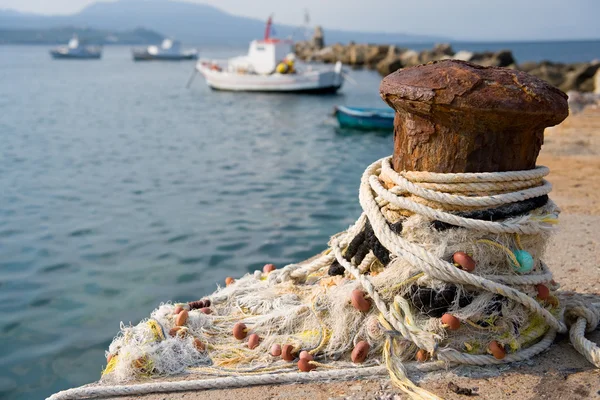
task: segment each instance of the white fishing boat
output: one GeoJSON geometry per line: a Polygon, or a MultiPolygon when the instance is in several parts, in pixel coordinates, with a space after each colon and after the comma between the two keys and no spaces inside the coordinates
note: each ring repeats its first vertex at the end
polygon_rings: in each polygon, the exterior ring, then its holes
{"type": "Polygon", "coordinates": [[[102,48],[99,46],[84,46],[75,34],[69,42],[67,46],[63,46],[50,50],[50,53],[53,58],[60,59],[97,59],[101,58],[102,52],[102,48]]]}
{"type": "Polygon", "coordinates": [[[289,40],[281,40],[270,37],[271,25],[271,18],[269,18],[267,25],[264,39],[251,41],[247,55],[224,60],[199,60],[195,69],[203,75],[210,88],[217,90],[263,92],[333,93],[340,89],[344,81],[344,77],[341,62],[337,63],[333,66],[298,65],[293,56],[293,42],[289,40]]]}
{"type": "Polygon", "coordinates": [[[197,59],[198,55],[197,49],[182,49],[180,42],[172,39],[164,39],[160,46],[153,45],[143,49],[133,49],[132,52],[134,61],[147,61],[156,60],[169,61],[192,60],[197,59]]]}

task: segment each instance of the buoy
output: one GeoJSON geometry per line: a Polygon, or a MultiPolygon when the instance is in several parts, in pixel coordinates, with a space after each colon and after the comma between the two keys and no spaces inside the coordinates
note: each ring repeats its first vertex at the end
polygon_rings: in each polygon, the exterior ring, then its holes
{"type": "Polygon", "coordinates": [[[248,347],[249,349],[253,349],[257,347],[258,346],[260,341],[260,337],[256,334],[251,334],[248,338],[248,347]]]}
{"type": "Polygon", "coordinates": [[[143,370],[144,367],[147,362],[147,358],[145,357],[139,357],[141,358],[136,359],[133,364],[134,367],[143,370]]]}
{"type": "Polygon", "coordinates": [[[294,350],[293,346],[291,344],[287,344],[282,347],[282,352],[281,356],[283,360],[288,361],[292,361],[295,359],[294,350]]]}
{"type": "Polygon", "coordinates": [[[175,337],[182,328],[181,326],[177,326],[171,329],[170,328],[169,334],[170,336],[175,337]]]}
{"type": "Polygon", "coordinates": [[[514,253],[516,259],[519,264],[515,266],[513,262],[513,267],[516,272],[522,273],[526,273],[530,272],[533,268],[534,262],[533,258],[530,253],[524,250],[516,250],[512,253],[514,253]]]}
{"type": "Polygon", "coordinates": [[[235,279],[231,277],[227,277],[225,280],[226,286],[228,286],[234,283],[235,281],[235,279]]]}
{"type": "Polygon", "coordinates": [[[538,294],[537,293],[537,298],[541,300],[546,300],[550,295],[550,291],[548,287],[542,284],[537,284],[536,287],[538,294]]]}
{"type": "Polygon", "coordinates": [[[553,296],[554,295],[549,295],[545,301],[546,303],[550,305],[554,308],[556,308],[558,307],[560,303],[557,297],[553,296]]]}
{"type": "Polygon", "coordinates": [[[506,352],[503,346],[498,342],[494,340],[488,345],[488,349],[491,353],[496,359],[504,359],[506,355],[506,352]]]}
{"type": "Polygon", "coordinates": [[[416,360],[419,362],[424,362],[428,360],[429,358],[429,354],[426,350],[422,349],[419,349],[416,354],[416,360]]]}
{"type": "Polygon", "coordinates": [[[282,352],[282,349],[280,345],[278,344],[273,344],[271,347],[270,354],[275,357],[277,357],[281,356],[282,352]]]}
{"type": "Polygon", "coordinates": [[[190,310],[200,309],[205,307],[209,307],[210,305],[210,301],[206,300],[202,299],[204,300],[201,300],[190,302],[188,304],[190,310]]]}
{"type": "Polygon", "coordinates": [[[356,289],[352,291],[351,296],[351,301],[353,306],[358,310],[362,312],[368,312],[371,307],[371,302],[368,300],[364,298],[364,292],[358,289],[356,289]]]}
{"type": "Polygon", "coordinates": [[[446,314],[442,315],[441,320],[442,323],[447,326],[447,329],[452,330],[457,330],[460,328],[461,324],[459,319],[454,316],[450,314],[446,313],[446,314]]]}
{"type": "Polygon", "coordinates": [[[308,351],[302,351],[301,353],[300,351],[299,358],[301,359],[305,359],[309,361],[313,361],[314,358],[313,357],[308,351]]]}
{"type": "Polygon", "coordinates": [[[264,264],[263,271],[266,275],[267,274],[275,270],[276,268],[274,264],[266,264],[265,266],[264,264]]]}
{"type": "Polygon", "coordinates": [[[178,326],[184,326],[187,321],[189,315],[188,311],[184,309],[178,314],[175,320],[175,325],[178,326]]]}
{"type": "Polygon", "coordinates": [[[233,335],[236,339],[241,340],[243,340],[247,335],[247,326],[243,323],[239,322],[234,325],[233,330],[233,335]]]}
{"type": "Polygon", "coordinates": [[[468,272],[472,272],[475,268],[476,264],[472,257],[463,251],[459,251],[454,253],[453,257],[453,261],[455,265],[459,267],[459,268],[468,272]]]}
{"type": "Polygon", "coordinates": [[[317,367],[309,362],[311,361],[307,359],[300,359],[297,364],[300,371],[305,372],[309,372],[317,367]]]}
{"type": "Polygon", "coordinates": [[[179,304],[177,305],[176,305],[173,311],[173,314],[176,315],[180,313],[183,309],[183,306],[179,304]]]}
{"type": "Polygon", "coordinates": [[[205,350],[205,346],[198,338],[194,338],[194,347],[199,351],[203,351],[205,350]]]}
{"type": "Polygon", "coordinates": [[[353,363],[360,363],[364,362],[368,355],[370,349],[370,345],[365,341],[359,341],[355,346],[351,354],[351,358],[353,363]]]}

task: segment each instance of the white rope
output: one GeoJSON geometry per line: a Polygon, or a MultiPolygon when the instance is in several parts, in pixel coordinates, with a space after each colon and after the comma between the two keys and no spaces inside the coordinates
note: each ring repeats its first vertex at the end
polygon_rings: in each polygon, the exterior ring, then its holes
{"type": "MultiPolygon", "coordinates": [[[[600,348],[585,338],[585,331],[595,329],[600,321],[600,307],[573,300],[565,301],[565,307],[555,315],[542,306],[533,298],[514,287],[549,283],[553,276],[543,262],[538,272],[526,275],[480,275],[462,270],[393,232],[381,208],[387,205],[470,230],[492,233],[512,233],[539,234],[552,228],[546,217],[535,212],[498,222],[469,219],[417,203],[415,197],[449,205],[473,207],[492,207],[541,196],[550,193],[551,185],[542,179],[550,171],[545,167],[538,167],[533,170],[496,173],[475,173],[445,174],[422,172],[394,172],[388,157],[369,165],[361,179],[359,200],[364,212],[348,230],[332,237],[330,250],[303,264],[292,264],[269,273],[267,280],[269,285],[277,285],[287,281],[304,281],[310,275],[337,262],[347,270],[363,288],[385,320],[403,337],[437,357],[437,361],[420,364],[398,364],[398,368],[408,367],[412,370],[428,371],[458,364],[485,365],[501,364],[529,359],[551,346],[557,332],[567,332],[567,322],[574,321],[570,326],[570,338],[575,348],[596,366],[600,368],[600,348]],[[541,340],[533,345],[509,354],[503,359],[497,359],[492,356],[463,353],[453,348],[437,348],[441,338],[434,333],[423,330],[410,323],[411,318],[405,315],[408,306],[406,300],[398,296],[388,305],[379,294],[366,271],[377,258],[370,251],[358,266],[345,259],[343,253],[351,240],[365,228],[368,220],[378,240],[390,253],[390,260],[403,259],[427,277],[450,283],[463,285],[504,296],[540,316],[547,325],[547,331],[541,340]],[[451,193],[499,192],[489,196],[466,196],[451,193]],[[380,177],[397,185],[388,191],[380,182],[380,177]]],[[[340,367],[330,364],[332,370],[301,372],[267,373],[247,375],[231,372],[234,376],[197,380],[189,380],[113,386],[86,386],[57,393],[48,399],[56,400],[162,393],[177,391],[220,389],[255,385],[310,382],[333,379],[340,380],[383,375],[388,370],[383,366],[355,368],[340,367]]],[[[228,293],[209,297],[214,301],[225,301],[228,293]]],[[[551,214],[554,204],[549,201],[543,212],[551,214]]]]}
{"type": "MultiPolygon", "coordinates": [[[[341,381],[384,376],[388,373],[385,366],[373,366],[371,367],[355,367],[322,371],[313,371],[309,373],[299,372],[269,373],[246,376],[233,376],[207,379],[155,382],[139,384],[106,386],[105,385],[87,386],[65,390],[52,395],[46,400],[67,400],[100,398],[118,396],[127,396],[157,393],[164,393],[244,387],[259,385],[294,383],[304,383],[333,380],[341,381]]],[[[423,364],[414,362],[405,365],[406,369],[413,372],[418,371],[425,372],[437,370],[452,365],[442,362],[434,362],[423,364]]]]}
{"type": "MultiPolygon", "coordinates": [[[[413,182],[448,183],[494,182],[521,181],[541,178],[548,175],[550,171],[546,166],[538,166],[531,170],[501,172],[467,173],[436,173],[424,171],[406,171],[400,172],[403,176],[413,182]]],[[[390,159],[392,157],[387,157],[379,161],[390,159]]]]}
{"type": "MultiPolygon", "coordinates": [[[[436,191],[429,189],[423,188],[416,184],[414,184],[404,177],[393,170],[390,163],[392,159],[388,158],[381,161],[382,173],[385,174],[397,185],[398,189],[406,193],[410,193],[425,199],[437,202],[451,205],[485,207],[491,207],[521,201],[541,196],[550,193],[552,189],[552,185],[544,179],[543,186],[540,186],[503,194],[488,196],[460,196],[436,191]]],[[[503,182],[501,181],[496,183],[497,189],[501,190],[506,188],[503,182]]],[[[487,184],[490,188],[494,185],[487,184]]]]}
{"type": "MultiPolygon", "coordinates": [[[[497,281],[461,270],[429,253],[420,247],[409,242],[392,232],[376,201],[373,192],[390,203],[426,216],[463,227],[496,233],[505,232],[537,233],[546,229],[542,221],[529,220],[527,229],[522,229],[523,218],[499,222],[480,221],[459,217],[438,211],[392,193],[381,185],[376,173],[383,170],[409,193],[422,197],[423,190],[415,185],[406,185],[407,180],[395,179],[401,176],[390,170],[390,158],[384,158],[372,164],[365,172],[362,177],[359,197],[361,205],[370,222],[377,237],[383,245],[393,254],[404,259],[428,275],[444,281],[471,285],[510,298],[543,317],[551,329],[542,341],[519,352],[510,354],[501,361],[490,356],[461,353],[453,349],[447,349],[438,353],[438,359],[460,363],[483,365],[525,360],[549,347],[557,331],[566,333],[566,324],[525,294],[498,281],[518,285],[545,282],[525,276],[515,276],[510,279],[502,278],[497,281]]],[[[402,174],[416,180],[428,182],[453,183],[485,181],[496,182],[501,188],[503,180],[529,180],[545,176],[550,171],[545,167],[539,167],[531,171],[472,174],[436,174],[424,172],[402,174]]],[[[595,328],[598,324],[600,319],[600,310],[581,305],[571,306],[566,311],[580,315],[578,321],[571,330],[571,339],[578,351],[596,365],[600,362],[600,348],[584,338],[583,331],[586,322],[595,328]]],[[[497,198],[498,196],[480,196],[471,205],[491,205],[489,198],[497,198]]],[[[523,200],[517,197],[503,196],[507,202],[523,200]]],[[[543,279],[552,278],[547,269],[543,271],[543,279]]],[[[366,285],[365,290],[370,294],[371,285],[366,285]]],[[[547,194],[544,189],[536,195],[547,194]]],[[[341,253],[335,252],[339,262],[341,253]]]]}

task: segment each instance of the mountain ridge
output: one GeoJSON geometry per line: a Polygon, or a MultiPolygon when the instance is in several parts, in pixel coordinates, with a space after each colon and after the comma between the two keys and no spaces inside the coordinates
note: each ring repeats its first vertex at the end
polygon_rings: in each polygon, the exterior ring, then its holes
{"type": "MultiPolygon", "coordinates": [[[[177,1],[155,0],[121,0],[114,2],[94,2],[75,14],[67,15],[45,15],[19,12],[14,10],[0,9],[0,29],[44,29],[71,26],[92,28],[100,30],[123,31],[132,30],[140,27],[159,32],[164,35],[175,37],[189,44],[246,44],[249,40],[263,36],[265,21],[231,14],[210,5],[177,1]]],[[[331,29],[325,29],[325,41],[330,44],[336,42],[347,43],[351,41],[388,44],[445,41],[450,39],[431,36],[413,35],[402,33],[347,31],[331,29]]],[[[293,35],[296,40],[304,39],[305,27],[281,24],[274,24],[278,37],[288,37],[293,35]]]]}

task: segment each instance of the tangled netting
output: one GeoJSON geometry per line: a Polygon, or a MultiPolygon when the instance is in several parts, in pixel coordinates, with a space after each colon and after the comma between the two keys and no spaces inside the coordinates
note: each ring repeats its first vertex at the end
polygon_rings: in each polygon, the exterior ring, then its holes
{"type": "Polygon", "coordinates": [[[351,228],[332,237],[327,251],[305,262],[270,271],[249,274],[220,289],[202,301],[183,305],[163,304],[137,326],[121,326],[121,333],[114,339],[107,353],[108,364],[98,385],[61,392],[51,398],[60,399],[200,389],[371,376],[386,372],[397,386],[415,398],[437,398],[408,381],[406,370],[430,370],[456,364],[490,365],[525,360],[549,347],[557,332],[566,332],[569,326],[573,346],[591,362],[600,368],[600,349],[584,337],[584,331],[596,329],[600,318],[600,304],[586,304],[574,297],[561,296],[542,258],[560,209],[547,197],[552,187],[544,178],[549,172],[545,167],[516,172],[447,174],[420,172],[395,172],[388,157],[369,165],[362,178],[359,197],[364,212],[351,228]],[[162,376],[186,371],[201,374],[204,379],[131,385],[122,384],[140,376],[162,376]],[[294,350],[289,362],[271,354],[284,344],[294,350]],[[305,369],[314,369],[310,373],[298,372],[298,354],[305,350],[305,369]],[[239,322],[247,328],[238,340],[231,332],[239,322]]]}

